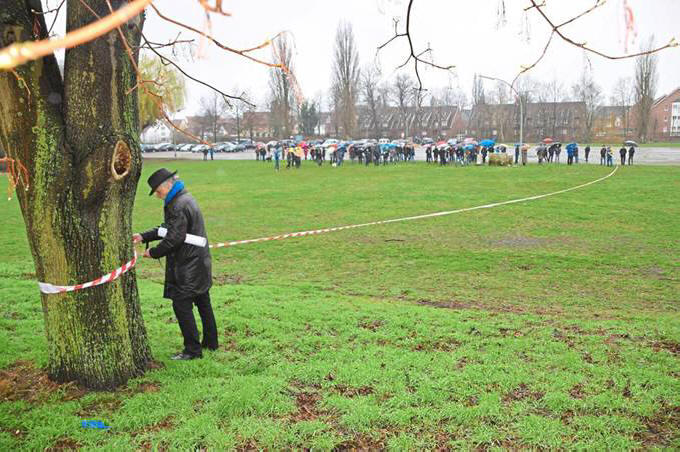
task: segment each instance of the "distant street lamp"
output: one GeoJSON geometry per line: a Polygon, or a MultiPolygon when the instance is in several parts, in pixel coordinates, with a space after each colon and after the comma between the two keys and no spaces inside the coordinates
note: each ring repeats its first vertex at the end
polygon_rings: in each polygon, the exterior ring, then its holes
{"type": "Polygon", "coordinates": [[[480,78],[501,82],[508,86],[515,95],[519,102],[520,106],[520,138],[519,143],[521,148],[523,145],[523,115],[524,115],[522,98],[515,88],[514,89],[513,85],[504,80],[498,78],[490,77],[482,75],[479,75],[480,78]]]}

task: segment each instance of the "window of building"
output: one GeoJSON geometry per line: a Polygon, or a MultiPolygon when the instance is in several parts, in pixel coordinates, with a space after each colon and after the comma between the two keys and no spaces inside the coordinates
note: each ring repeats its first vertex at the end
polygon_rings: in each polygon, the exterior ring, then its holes
{"type": "Polygon", "coordinates": [[[680,102],[676,102],[672,104],[670,132],[671,136],[680,136],[680,102]]]}

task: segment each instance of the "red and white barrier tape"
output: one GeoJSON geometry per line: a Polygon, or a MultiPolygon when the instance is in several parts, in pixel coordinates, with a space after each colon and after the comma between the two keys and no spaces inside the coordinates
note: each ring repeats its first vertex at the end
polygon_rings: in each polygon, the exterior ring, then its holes
{"type": "MultiPolygon", "coordinates": [[[[611,173],[599,179],[573,187],[545,194],[484,205],[434,213],[359,224],[290,233],[281,235],[244,240],[218,243],[209,246],[212,248],[218,248],[229,247],[238,245],[300,237],[376,225],[416,220],[450,215],[459,213],[491,208],[539,199],[575,190],[600,182],[614,175],[618,169],[618,164],[611,173]]],[[[42,293],[51,294],[67,292],[79,290],[113,281],[136,265],[137,256],[136,251],[134,258],[123,266],[104,276],[93,281],[73,286],[58,286],[47,283],[38,283],[42,293]]]]}
{"type": "Polygon", "coordinates": [[[45,294],[55,294],[75,291],[79,290],[104,284],[115,280],[135,266],[137,261],[137,254],[135,250],[133,259],[117,269],[108,274],[89,282],[84,283],[71,286],[59,286],[48,283],[39,282],[38,284],[41,292],[45,294]]]}

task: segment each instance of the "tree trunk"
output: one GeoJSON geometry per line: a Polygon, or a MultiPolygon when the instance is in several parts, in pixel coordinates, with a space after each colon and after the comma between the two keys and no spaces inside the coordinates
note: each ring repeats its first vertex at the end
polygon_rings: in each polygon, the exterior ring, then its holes
{"type": "MultiPolygon", "coordinates": [[[[136,76],[116,30],[94,41],[66,51],[63,82],[54,55],[22,65],[16,69],[16,76],[10,72],[0,73],[0,139],[9,156],[23,163],[29,171],[30,188],[17,190],[38,280],[59,285],[69,285],[92,280],[119,267],[133,256],[131,217],[136,188],[141,172],[139,141],[137,96],[127,93],[136,83],[136,76]]],[[[76,381],[91,388],[113,388],[144,372],[152,358],[141,313],[134,268],[114,282],[75,292],[41,296],[49,352],[48,375],[55,381],[76,381]]],[[[43,39],[47,37],[43,16],[30,11],[41,11],[40,0],[4,1],[0,16],[0,34],[3,46],[15,41],[43,39]]],[[[97,19],[77,1],[69,1],[67,6],[67,32],[97,19]]],[[[131,46],[138,46],[143,18],[137,17],[121,28],[131,46]]],[[[101,17],[110,13],[104,0],[87,2],[101,17]]],[[[120,7],[123,1],[112,1],[114,8],[120,7]]]]}

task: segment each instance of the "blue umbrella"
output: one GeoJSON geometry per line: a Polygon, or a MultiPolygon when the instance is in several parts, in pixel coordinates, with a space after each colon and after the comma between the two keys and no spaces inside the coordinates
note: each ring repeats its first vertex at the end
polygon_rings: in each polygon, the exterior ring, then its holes
{"type": "Polygon", "coordinates": [[[475,148],[475,146],[471,144],[470,144],[463,146],[463,149],[467,151],[468,150],[474,150],[475,148]]]}
{"type": "Polygon", "coordinates": [[[480,142],[479,145],[483,147],[492,147],[495,145],[495,141],[490,139],[485,139],[480,142]]]}

